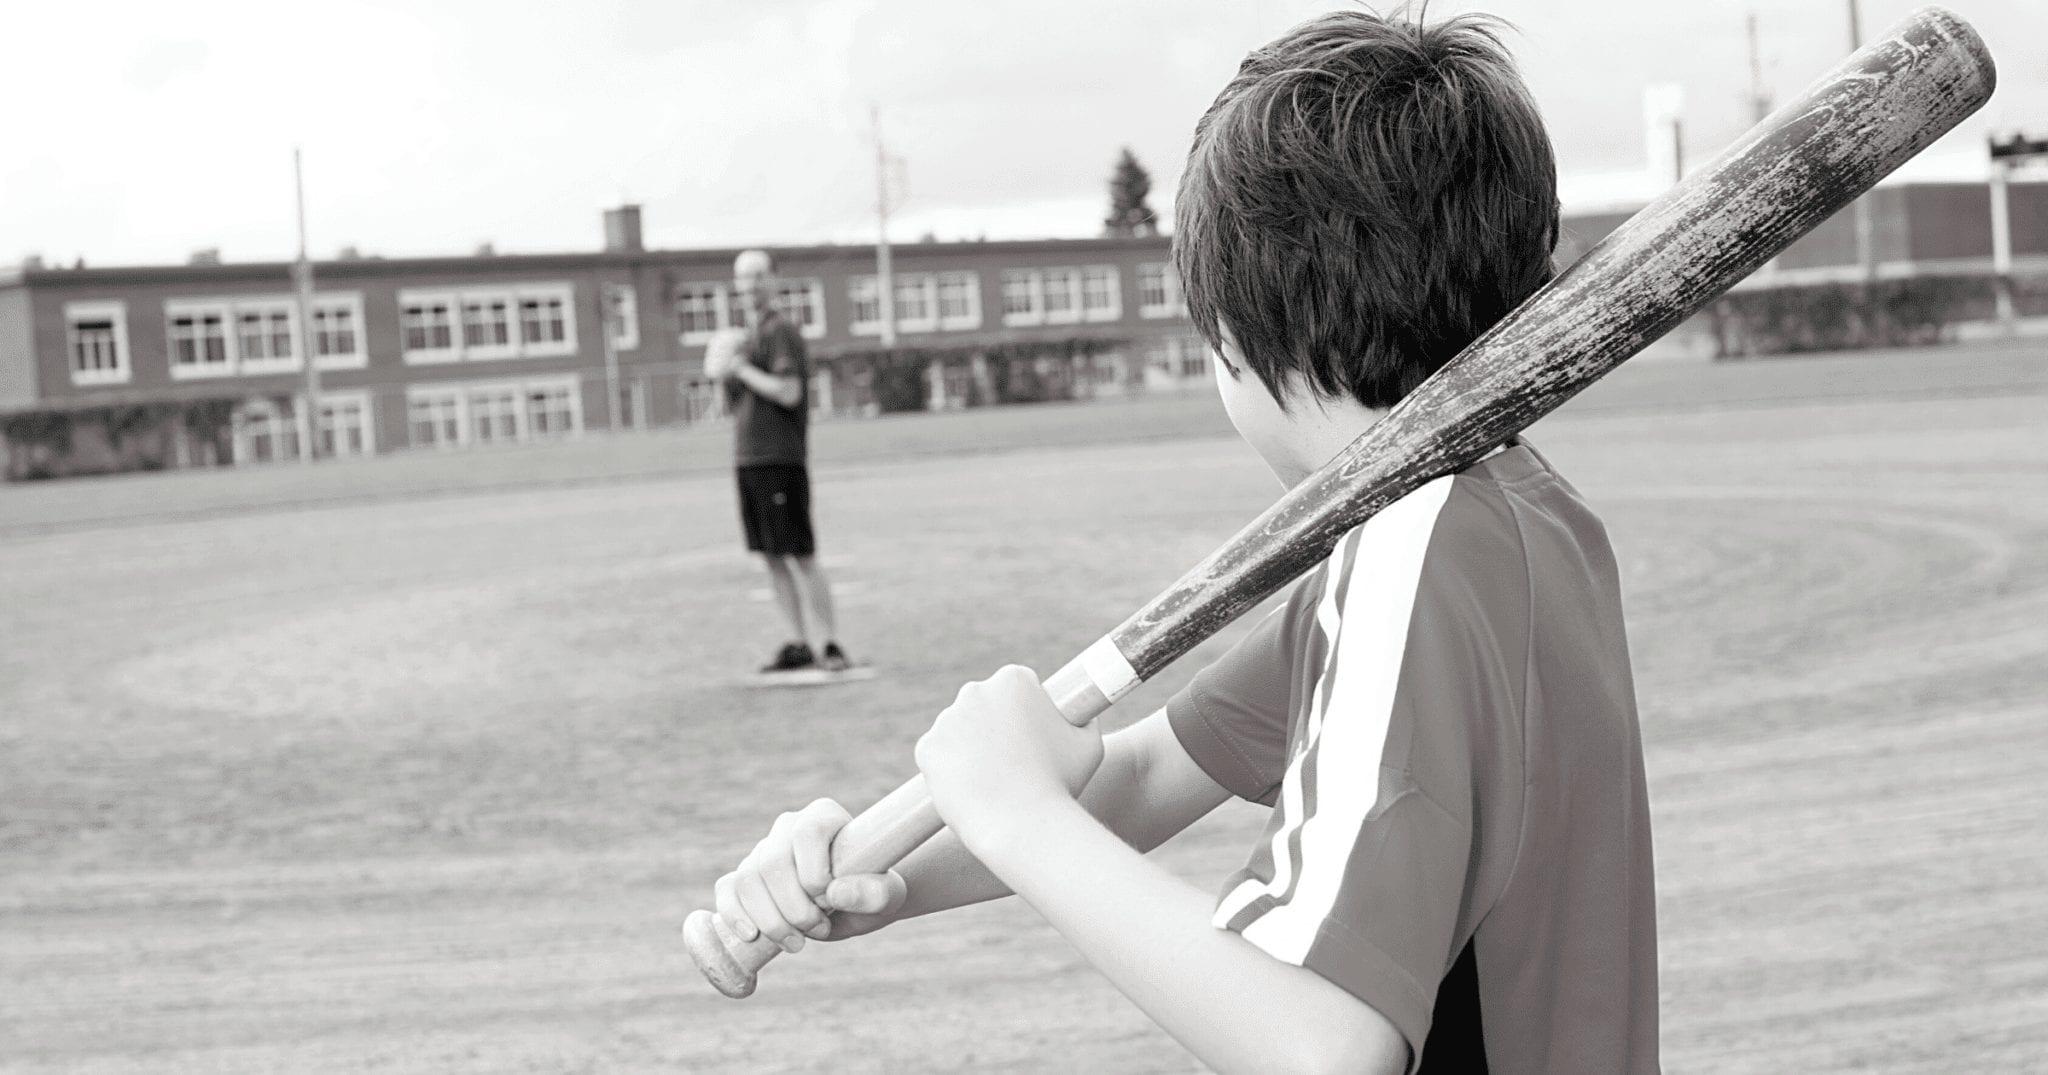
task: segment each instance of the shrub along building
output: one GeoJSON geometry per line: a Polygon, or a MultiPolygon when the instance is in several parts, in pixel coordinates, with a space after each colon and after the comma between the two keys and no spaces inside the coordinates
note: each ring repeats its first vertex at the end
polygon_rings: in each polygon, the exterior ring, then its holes
{"type": "MultiPolygon", "coordinates": [[[[315,266],[310,332],[304,336],[289,263],[222,264],[210,256],[183,266],[56,269],[31,264],[0,280],[0,411],[9,477],[299,458],[309,435],[322,456],[359,456],[405,448],[451,449],[569,437],[600,428],[639,429],[718,417],[722,395],[700,375],[706,341],[742,320],[730,282],[734,250],[645,250],[637,206],[607,212],[605,249],[593,253],[319,261],[315,266]],[[316,417],[304,408],[303,340],[309,343],[320,381],[316,417]]],[[[894,248],[894,342],[887,348],[872,248],[834,245],[775,248],[783,308],[811,343],[813,412],[840,415],[1055,399],[1207,383],[1210,353],[1186,320],[1168,264],[1166,238],[906,243],[894,248]]]]}

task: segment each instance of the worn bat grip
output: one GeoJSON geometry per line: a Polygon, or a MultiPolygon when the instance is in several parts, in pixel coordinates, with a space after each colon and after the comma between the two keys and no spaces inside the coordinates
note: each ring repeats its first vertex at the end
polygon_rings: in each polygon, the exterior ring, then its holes
{"type": "MultiPolygon", "coordinates": [[[[915,776],[848,822],[831,845],[833,876],[879,873],[891,868],[945,827],[920,778],[915,776]]],[[[684,943],[693,961],[709,982],[723,995],[737,999],[750,995],[756,987],[759,972],[783,950],[763,934],[744,941],[710,910],[692,911],[684,923],[684,943]]],[[[1113,698],[1126,692],[1138,681],[1126,662],[1103,653],[1106,640],[1069,663],[1043,683],[1064,717],[1078,728],[1091,722],[1112,704],[1113,698]],[[1095,675],[1111,681],[1099,687],[1095,675]]]]}

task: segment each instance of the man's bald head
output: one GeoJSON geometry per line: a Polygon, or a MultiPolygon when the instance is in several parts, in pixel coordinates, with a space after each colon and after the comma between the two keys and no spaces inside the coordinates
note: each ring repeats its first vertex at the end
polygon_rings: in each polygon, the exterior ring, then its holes
{"type": "Polygon", "coordinates": [[[766,303],[770,297],[775,277],[775,271],[772,257],[766,250],[751,249],[742,252],[735,258],[733,270],[736,291],[752,299],[758,304],[766,303]]]}

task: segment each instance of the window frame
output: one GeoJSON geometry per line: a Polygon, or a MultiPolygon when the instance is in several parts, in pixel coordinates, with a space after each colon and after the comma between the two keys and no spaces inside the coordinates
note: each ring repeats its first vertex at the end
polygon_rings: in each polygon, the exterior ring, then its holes
{"type": "Polygon", "coordinates": [[[164,303],[164,326],[169,374],[172,380],[201,380],[235,376],[238,368],[236,357],[237,334],[233,327],[233,304],[228,298],[208,299],[167,299],[164,303]],[[200,356],[194,364],[179,362],[178,320],[186,318],[199,319],[209,315],[219,317],[222,334],[222,362],[212,363],[204,360],[204,335],[194,337],[195,353],[200,356]]]}
{"type": "Polygon", "coordinates": [[[399,338],[404,363],[411,365],[437,364],[459,362],[463,356],[461,342],[460,301],[457,291],[438,289],[426,290],[402,289],[397,294],[400,333],[399,338]],[[442,306],[447,312],[451,340],[446,347],[412,346],[410,340],[409,307],[429,308],[436,305],[442,306]]]}
{"type": "Polygon", "coordinates": [[[1179,291],[1177,277],[1170,262],[1148,262],[1137,265],[1135,272],[1139,317],[1146,319],[1161,319],[1184,315],[1184,310],[1179,291]],[[1160,299],[1157,303],[1151,302],[1147,294],[1146,277],[1151,274],[1147,270],[1155,270],[1158,278],[1160,299]]]}
{"type": "Polygon", "coordinates": [[[468,449],[488,444],[520,444],[580,437],[586,432],[580,375],[571,372],[530,377],[430,382],[408,386],[405,394],[408,447],[441,450],[468,449]],[[567,429],[535,434],[532,402],[539,393],[560,393],[567,429]],[[508,415],[497,406],[509,400],[512,431],[508,437],[495,434],[480,440],[475,434],[480,416],[477,401],[486,397],[491,404],[489,418],[495,422],[508,415]],[[423,423],[436,431],[432,442],[424,442],[416,436],[423,423]],[[439,436],[452,421],[456,437],[451,442],[439,436]]]}
{"type": "MultiPolygon", "coordinates": [[[[778,278],[776,300],[783,314],[798,326],[801,335],[809,341],[824,338],[827,330],[827,313],[824,298],[824,281],[817,277],[778,278]],[[803,294],[805,307],[814,317],[808,322],[793,316],[786,297],[800,290],[803,294]]],[[[879,317],[874,324],[879,325],[879,317]]]]}
{"type": "Polygon", "coordinates": [[[1102,322],[1120,320],[1122,316],[1121,287],[1121,273],[1115,264],[1099,264],[1080,267],[1079,272],[1080,320],[1091,322],[1102,322]],[[1090,303],[1092,283],[1103,283],[1106,301],[1098,305],[1090,303]]]}
{"type": "Polygon", "coordinates": [[[1015,327],[1040,325],[1045,323],[1045,306],[1043,296],[1043,277],[1038,269],[1003,269],[1000,280],[1003,325],[1015,327]],[[1011,310],[1012,284],[1021,285],[1023,295],[1027,300],[1027,309],[1015,311],[1011,310]]]}
{"type": "Polygon", "coordinates": [[[979,273],[971,270],[958,270],[936,273],[934,277],[934,310],[940,328],[946,330],[973,330],[981,327],[982,317],[979,273]],[[961,285],[967,312],[949,317],[945,309],[946,289],[949,284],[961,285]]]}
{"type": "Polygon", "coordinates": [[[66,328],[65,359],[73,386],[86,387],[125,384],[132,380],[132,366],[126,322],[126,302],[117,300],[93,300],[64,303],[63,310],[66,328]],[[113,366],[84,372],[78,365],[78,323],[88,321],[109,321],[110,341],[114,349],[113,366]]]}
{"type": "Polygon", "coordinates": [[[708,343],[717,333],[733,326],[731,285],[723,281],[688,281],[677,284],[671,295],[671,304],[677,308],[679,338],[684,345],[700,345],[708,343]],[[680,308],[686,293],[697,297],[707,293],[711,296],[709,314],[715,327],[707,329],[691,329],[683,322],[680,308]]]}
{"type": "Polygon", "coordinates": [[[1038,270],[1041,287],[1041,306],[1044,324],[1060,325],[1081,323],[1082,317],[1082,271],[1077,267],[1061,266],[1038,270]],[[1051,301],[1052,295],[1063,291],[1067,306],[1059,310],[1054,309],[1051,301]],[[1055,277],[1064,283],[1063,287],[1055,287],[1055,277]]]}
{"type": "Polygon", "coordinates": [[[304,336],[313,355],[316,368],[323,371],[364,368],[367,364],[367,330],[362,293],[357,290],[322,293],[316,292],[311,303],[313,322],[304,336]],[[320,314],[325,313],[332,315],[335,311],[345,312],[350,320],[353,346],[351,350],[322,353],[320,349],[320,314]]]}
{"type": "Polygon", "coordinates": [[[571,283],[555,283],[521,285],[514,288],[518,349],[516,357],[525,358],[563,357],[574,355],[577,349],[577,332],[574,288],[571,283]],[[531,341],[526,338],[523,305],[530,301],[551,301],[560,303],[562,337],[558,340],[531,341]]]}

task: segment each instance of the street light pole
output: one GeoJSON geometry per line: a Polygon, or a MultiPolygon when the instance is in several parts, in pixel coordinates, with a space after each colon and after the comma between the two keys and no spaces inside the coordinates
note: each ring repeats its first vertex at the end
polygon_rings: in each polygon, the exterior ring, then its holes
{"type": "Polygon", "coordinates": [[[1994,135],[1988,137],[1990,165],[1989,190],[1992,237],[1992,260],[1997,320],[2008,335],[2018,333],[2017,312],[2013,294],[2011,229],[2008,184],[2011,173],[2029,160],[2048,158],[2048,139],[2033,139],[2021,133],[2016,133],[2003,142],[1994,135]]]}
{"type": "Polygon", "coordinates": [[[620,428],[620,388],[616,333],[620,323],[617,292],[618,285],[600,282],[598,294],[600,309],[601,332],[607,384],[607,430],[616,434],[620,428]]]}
{"type": "Polygon", "coordinates": [[[874,128],[878,230],[876,251],[879,310],[881,320],[880,337],[883,348],[892,348],[896,343],[893,283],[889,234],[890,195],[888,177],[888,157],[879,122],[879,106],[871,106],[871,117],[874,128]]]}
{"type": "MultiPolygon", "coordinates": [[[[1879,325],[1882,312],[1876,304],[1873,292],[1877,274],[1874,246],[1873,189],[1856,198],[1853,204],[1853,214],[1857,259],[1863,288],[1864,320],[1867,332],[1879,325]]],[[[1847,0],[1850,43],[1852,53],[1861,47],[1859,0],[1847,0]]],[[[1865,344],[1876,344],[1878,340],[1866,338],[1865,344]]]]}
{"type": "Polygon", "coordinates": [[[298,256],[294,267],[298,324],[297,343],[302,361],[304,381],[303,387],[304,401],[301,450],[302,461],[309,463],[315,461],[319,455],[320,417],[320,378],[315,356],[313,324],[313,272],[307,245],[301,150],[294,146],[294,158],[298,243],[298,256]]]}

